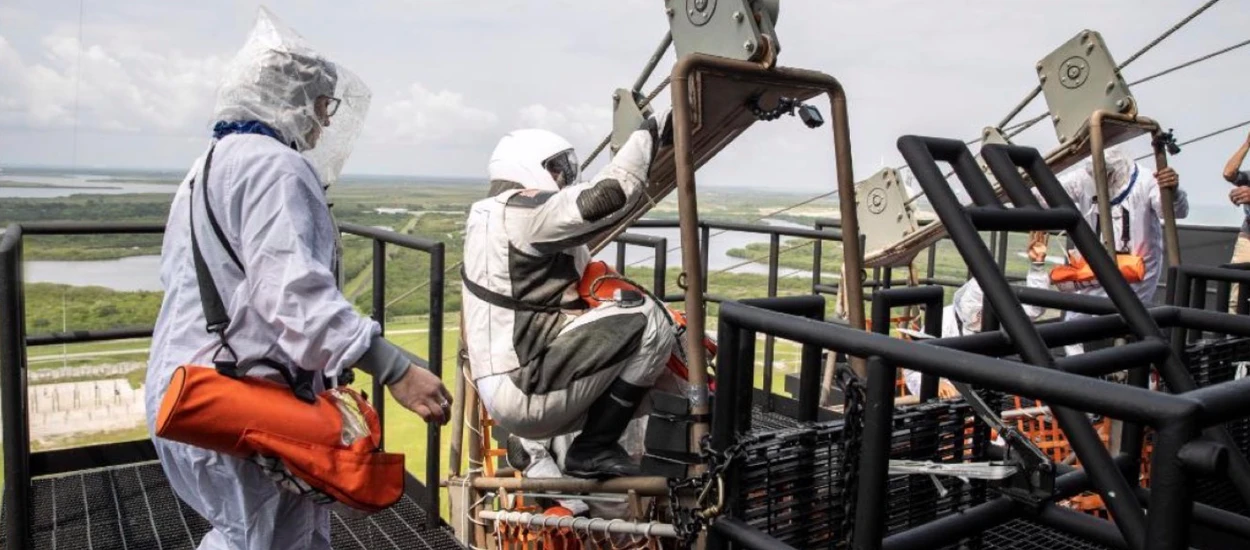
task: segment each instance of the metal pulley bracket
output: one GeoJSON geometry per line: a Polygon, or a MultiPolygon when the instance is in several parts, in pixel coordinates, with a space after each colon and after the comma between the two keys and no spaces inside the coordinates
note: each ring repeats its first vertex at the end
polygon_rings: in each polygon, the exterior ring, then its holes
{"type": "Polygon", "coordinates": [[[780,48],[775,32],[774,25],[778,16],[779,0],[666,0],[665,4],[676,53],[679,58],[689,54],[698,53],[745,61],[774,63],[780,48]]]}
{"type": "Polygon", "coordinates": [[[865,238],[865,252],[879,250],[901,240],[918,229],[914,207],[909,202],[908,192],[897,171],[892,168],[885,168],[863,181],[856,184],[855,198],[860,232],[865,238]]]}
{"type": "Polygon", "coordinates": [[[1119,71],[1100,34],[1092,30],[1084,30],[1041,60],[1036,67],[1044,97],[1049,109],[1059,142],[1065,145],[1079,136],[1085,128],[1091,115],[1098,110],[1127,114],[1136,112],[1136,103],[1119,71]]]}
{"type": "Polygon", "coordinates": [[[613,95],[613,128],[610,140],[610,151],[613,156],[633,133],[641,127],[646,118],[653,114],[653,109],[648,105],[642,108],[638,107],[647,99],[641,93],[622,88],[616,90],[613,95]]]}

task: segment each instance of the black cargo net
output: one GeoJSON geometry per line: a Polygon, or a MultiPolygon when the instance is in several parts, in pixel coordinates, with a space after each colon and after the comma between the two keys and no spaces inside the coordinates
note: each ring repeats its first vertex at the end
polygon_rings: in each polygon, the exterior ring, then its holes
{"type": "MultiPolygon", "coordinates": [[[[1185,351],[1185,362],[1199,387],[1204,387],[1236,379],[1238,375],[1245,376],[1245,372],[1238,373],[1243,361],[1250,369],[1250,338],[1236,337],[1201,341],[1191,345],[1185,351]]],[[[1243,515],[1250,515],[1250,509],[1231,484],[1224,479],[1199,478],[1195,484],[1195,501],[1214,506],[1243,515]]],[[[1224,425],[1237,444],[1242,453],[1250,456],[1250,419],[1241,419],[1224,425]]]]}
{"type": "MultiPolygon", "coordinates": [[[[751,443],[744,447],[740,465],[743,499],[736,515],[745,522],[796,548],[848,549],[846,536],[853,522],[854,481],[856,457],[847,455],[847,448],[858,454],[858,436],[847,438],[843,419],[772,431],[753,430],[751,443]]],[[[958,399],[901,407],[895,411],[891,449],[891,459],[922,460],[947,463],[986,461],[990,435],[989,427],[977,419],[970,406],[958,399]]],[[[966,482],[952,476],[902,475],[889,477],[886,528],[887,536],[966,510],[998,496],[982,479],[966,482]]],[[[945,548],[954,549],[1099,550],[1105,547],[1025,520],[1013,520],[945,548]]]]}
{"type": "MultiPolygon", "coordinates": [[[[192,550],[211,528],[205,520],[175,496],[158,463],[136,465],[33,480],[32,548],[76,550],[192,550]]],[[[463,548],[447,530],[427,528],[427,514],[406,494],[395,506],[365,518],[347,519],[331,514],[332,547],[336,549],[392,549],[447,550],[463,548]]],[[[8,543],[0,533],[0,548],[17,548],[8,543]]]]}
{"type": "MultiPolygon", "coordinates": [[[[740,506],[742,520],[797,548],[845,548],[844,535],[851,521],[845,505],[855,497],[844,476],[848,464],[846,451],[848,442],[858,452],[857,442],[845,440],[843,420],[839,420],[783,430],[765,435],[758,431],[754,434],[759,440],[746,448],[741,466],[744,501],[740,506]]],[[[899,409],[894,416],[894,434],[891,449],[892,458],[952,462],[983,460],[989,429],[975,418],[970,407],[959,401],[932,403],[899,409]]],[[[967,483],[952,477],[908,476],[891,476],[889,483],[887,532],[894,533],[958,512],[985,501],[988,495],[985,482],[977,480],[967,483]],[[945,493],[938,490],[939,481],[945,493]]]]}

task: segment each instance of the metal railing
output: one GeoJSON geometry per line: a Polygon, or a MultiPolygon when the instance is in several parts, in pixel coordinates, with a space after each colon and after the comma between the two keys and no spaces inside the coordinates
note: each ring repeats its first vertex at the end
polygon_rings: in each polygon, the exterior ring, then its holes
{"type": "MultiPolygon", "coordinates": [[[[1233,518],[1193,504],[1188,482],[1209,466],[1197,458],[1209,443],[1200,438],[1201,429],[1250,414],[1250,379],[1243,379],[1173,395],[1091,378],[1099,373],[1130,369],[1141,362],[1122,361],[1125,347],[1110,350],[1094,360],[1070,361],[1071,373],[996,358],[982,354],[1013,353],[1011,339],[999,332],[913,343],[780,311],[788,305],[800,308],[809,297],[777,298],[772,304],[723,303],[718,336],[722,352],[719,368],[724,379],[749,380],[755,365],[751,343],[762,332],[819,348],[836,349],[870,360],[862,456],[889,456],[895,366],[994,390],[1040,399],[1057,406],[1124,419],[1155,428],[1156,437],[1152,465],[1152,488],[1128,495],[1135,503],[1139,495],[1152,511],[1194,510],[1190,513],[1152,514],[1148,548],[1181,548],[1188,539],[1190,522],[1227,528],[1229,520],[1240,533],[1250,531],[1250,518],[1233,518]]],[[[945,545],[1027,513],[1007,497],[1000,497],[953,516],[885,537],[884,495],[888,494],[886,460],[860,461],[853,548],[869,549],[931,548],[945,545]],[[987,524],[987,513],[996,519],[987,524]]],[[[1089,536],[1092,532],[1110,545],[1122,547],[1126,544],[1119,531],[1100,520],[1083,517],[1048,500],[1032,518],[1052,527],[1089,536]],[[1090,530],[1090,519],[1099,523],[1090,530]]],[[[1250,318],[1169,306],[1152,309],[1151,314],[1161,325],[1197,328],[1219,325],[1226,332],[1250,336],[1250,318]]],[[[1122,318],[1112,315],[1038,328],[1049,347],[1086,340],[1092,332],[1128,335],[1129,327],[1122,318]]],[[[717,413],[714,417],[712,449],[720,451],[749,428],[749,416],[717,413]]],[[[1096,479],[1121,474],[1117,471],[1066,471],[1056,479],[1060,499],[1089,490],[1096,479]]],[[[719,386],[717,400],[735,403],[748,397],[741,385],[719,386]]],[[[1113,307],[1109,299],[1078,297],[1073,308],[1086,308],[1092,300],[1100,307],[1113,307]]],[[[729,495],[737,488],[726,486],[729,495]]],[[[1137,533],[1145,539],[1144,527],[1137,533]]]]}
{"type": "MultiPolygon", "coordinates": [[[[708,220],[698,223],[700,238],[700,261],[706,276],[701,279],[706,302],[718,303],[729,301],[727,297],[707,293],[711,278],[709,268],[711,238],[726,233],[743,233],[769,236],[769,253],[767,257],[766,296],[770,298],[778,295],[780,274],[781,238],[805,238],[814,240],[814,269],[818,275],[819,270],[821,243],[827,241],[842,242],[841,230],[831,230],[818,226],[814,229],[770,226],[737,222],[708,220]]],[[[666,295],[663,291],[665,287],[667,256],[666,242],[659,238],[627,233],[618,236],[617,263],[619,272],[625,266],[624,244],[634,244],[650,246],[655,249],[654,283],[659,290],[654,293],[669,303],[685,301],[685,294],[666,295]],[[620,242],[623,236],[628,239],[625,243],[620,242]]],[[[775,360],[775,338],[766,335],[764,351],[764,386],[768,395],[772,395],[773,367],[775,360]]],[[[644,220],[635,223],[633,227],[642,228],[676,229],[679,225],[677,220],[644,220]]],[[[765,407],[771,411],[773,404],[770,398],[765,407]]]]}
{"type": "MultiPolygon", "coordinates": [[[[429,317],[427,354],[428,370],[442,380],[445,282],[445,244],[438,241],[405,235],[394,232],[352,223],[342,223],[338,226],[342,232],[370,239],[372,243],[372,316],[385,334],[387,244],[427,253],[429,257],[430,280],[428,285],[429,317]]],[[[431,425],[427,429],[426,468],[427,516],[431,526],[438,522],[440,505],[440,427],[431,425]]],[[[375,377],[372,381],[372,401],[385,435],[385,391],[381,382],[375,377]]]]}
{"type": "MultiPolygon", "coordinates": [[[[53,222],[10,225],[0,238],[0,409],[2,418],[4,462],[4,515],[6,540],[11,541],[30,541],[32,516],[32,478],[42,476],[156,460],[156,454],[150,440],[113,443],[53,451],[31,452],[27,384],[27,347],[34,346],[152,337],[153,328],[127,328],[103,330],[84,330],[34,335],[26,334],[23,265],[23,241],[26,236],[39,235],[162,234],[165,228],[161,223],[92,223],[53,222]]],[[[441,378],[443,357],[445,243],[344,222],[340,227],[342,232],[370,239],[373,243],[373,317],[385,328],[385,292],[386,244],[427,253],[430,259],[428,369],[441,378]]],[[[431,526],[439,521],[440,434],[438,426],[430,426],[427,433],[425,494],[418,501],[424,500],[431,526]]],[[[375,379],[372,399],[385,433],[385,391],[375,379]]]]}
{"type": "MultiPolygon", "coordinates": [[[[42,223],[11,226],[0,240],[0,374],[5,459],[5,502],[19,504],[5,506],[8,540],[25,540],[30,524],[31,478],[95,467],[120,465],[156,459],[149,441],[117,443],[80,448],[31,453],[26,388],[26,348],[32,346],[151,337],[151,328],[129,328],[27,335],[24,318],[24,295],[22,289],[22,240],[27,235],[160,234],[165,228],[159,224],[131,223],[42,223]]],[[[706,221],[700,223],[700,259],[707,274],[712,237],[730,231],[769,236],[767,298],[744,302],[749,305],[781,309],[819,322],[825,319],[824,301],[810,302],[814,296],[838,291],[837,286],[821,284],[823,242],[843,240],[836,221],[818,220],[814,229],[767,226],[730,222],[706,221]],[[777,299],[782,237],[813,239],[812,264],[812,296],[777,299]]],[[[445,278],[445,243],[403,235],[367,226],[345,223],[340,228],[343,232],[372,240],[373,316],[385,331],[387,247],[391,245],[427,253],[430,257],[429,370],[442,376],[445,278]]],[[[775,337],[789,338],[803,344],[797,416],[810,420],[816,419],[821,346],[774,331],[765,330],[764,395],[771,396],[775,337]]],[[[1174,305],[1193,305],[1208,281],[1215,282],[1216,304],[1227,303],[1231,285],[1250,281],[1244,266],[1234,269],[1194,268],[1180,268],[1174,305]]],[[[652,291],[669,303],[684,301],[684,294],[666,295],[668,238],[626,233],[616,237],[616,269],[624,274],[626,246],[650,247],[654,252],[652,291]]],[[[1068,326],[1040,326],[1039,332],[1048,345],[1096,337],[1105,338],[1127,334],[1127,325],[1119,318],[1103,317],[1068,326]],[[1083,328],[1078,337],[1071,327],[1083,328]]],[[[1151,310],[1156,319],[1177,327],[1172,336],[1186,343],[1200,330],[1228,332],[1226,324],[1188,309],[1151,310]]],[[[1094,302],[1034,289],[1016,289],[1022,301],[1087,312],[1108,313],[1109,301],[1094,302]]],[[[431,522],[437,522],[439,505],[439,429],[427,431],[427,497],[431,522]]],[[[987,333],[950,341],[937,341],[939,346],[971,349],[1000,356],[1015,353],[1013,345],[999,333],[987,333]]],[[[942,279],[934,273],[938,242],[928,248],[929,264],[921,285],[958,286],[966,281],[942,279]]],[[[865,281],[864,288],[885,289],[908,281],[892,281],[890,269],[876,270],[865,281]]],[[[989,242],[1000,272],[1006,267],[1006,234],[989,242]]],[[[385,391],[375,380],[372,401],[385,425],[385,391]]],[[[634,227],[677,229],[677,220],[640,220],[634,227]]],[[[928,381],[935,381],[935,373],[918,367],[928,381]]],[[[724,297],[711,295],[706,300],[721,303],[729,301],[724,297]]],[[[738,378],[737,386],[752,386],[749,378],[738,378]]],[[[722,363],[722,376],[736,376],[722,363]]],[[[703,277],[705,295],[709,278],[703,277]]],[[[1243,332],[1250,336],[1250,324],[1243,332]]]]}

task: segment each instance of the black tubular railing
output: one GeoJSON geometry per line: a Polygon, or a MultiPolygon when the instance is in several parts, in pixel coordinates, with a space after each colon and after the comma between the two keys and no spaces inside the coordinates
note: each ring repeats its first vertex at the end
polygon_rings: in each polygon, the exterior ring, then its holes
{"type": "MultiPolygon", "coordinates": [[[[28,339],[26,334],[23,271],[23,238],[28,235],[137,234],[161,234],[164,229],[162,224],[142,223],[90,223],[58,222],[58,223],[11,224],[0,239],[0,398],[3,416],[2,423],[5,465],[4,506],[6,538],[15,547],[24,547],[23,541],[30,541],[32,493],[32,465],[74,466],[75,460],[41,460],[44,456],[81,458],[89,455],[61,453],[36,453],[33,457],[30,451],[29,408],[27,389],[27,347],[32,340],[38,344],[65,343],[151,336],[151,329],[132,329],[109,331],[86,331],[37,336],[28,339]]],[[[123,452],[133,446],[108,447],[123,450],[122,454],[138,458],[154,456],[154,452],[123,452]]]]}
{"type": "MultiPolygon", "coordinates": [[[[779,289],[780,245],[781,237],[813,239],[816,252],[813,269],[819,270],[821,244],[825,241],[842,242],[842,231],[825,229],[818,225],[816,229],[781,227],[725,221],[700,221],[700,248],[703,271],[706,275],[703,279],[705,295],[711,277],[708,270],[710,242],[714,236],[710,231],[717,230],[717,234],[732,232],[769,236],[769,253],[767,257],[767,297],[776,297],[779,289]]],[[[763,384],[767,395],[772,395],[776,342],[772,336],[767,336],[764,345],[764,357],[763,384]]],[[[655,246],[654,241],[643,240],[639,235],[623,234],[617,237],[617,263],[619,272],[624,264],[624,244],[634,244],[644,246],[655,246]],[[628,237],[628,241],[621,243],[622,237],[628,237]]],[[[678,228],[678,220],[652,220],[644,219],[634,223],[633,228],[678,228]]],[[[657,248],[655,256],[657,261],[655,285],[663,291],[663,279],[659,274],[667,263],[660,263],[662,258],[666,258],[667,251],[657,248]]],[[[659,291],[652,291],[667,302],[678,302],[686,299],[682,293],[668,296],[659,291]]],[[[707,294],[706,301],[721,303],[725,298],[707,294]]],[[[773,410],[774,403],[770,396],[764,405],[769,411],[773,410]]]]}
{"type": "MultiPolygon", "coordinates": [[[[1193,498],[1182,455],[1194,452],[1191,442],[1204,427],[1207,436],[1229,450],[1228,478],[1246,500],[1250,501],[1250,466],[1226,430],[1201,415],[1201,409],[1216,400],[1193,393],[1197,385],[1178,355],[1170,347],[1150,344],[1163,342],[1160,325],[1133,292],[1089,225],[1082,221],[1073,202],[1036,149],[999,145],[985,145],[981,154],[1015,207],[1009,209],[999,200],[964,143],[952,140],[906,136],[899,139],[898,147],[985,294],[986,303],[992,305],[1003,328],[1025,362],[1044,367],[1063,370],[1050,353],[1040,332],[1024,314],[1017,295],[1009,286],[977,231],[983,229],[1019,231],[1064,229],[1085,258],[1138,343],[1108,350],[1096,359],[1128,367],[1130,387],[1144,391],[1151,363],[1157,368],[1172,391],[1187,394],[1175,406],[1188,402],[1188,409],[1147,418],[1105,413],[1130,422],[1154,426],[1156,439],[1152,459],[1151,522],[1147,520],[1123,472],[1136,472],[1136,468],[1119,469],[1082,412],[1100,404],[1072,405],[1053,398],[1051,409],[1128,545],[1134,548],[1180,548],[1189,540],[1187,519],[1193,498]],[[950,163],[974,205],[961,206],[938,166],[939,161],[950,163]],[[1141,343],[1151,347],[1156,354],[1149,362],[1125,363],[1130,352],[1140,351],[1141,343]],[[1023,168],[1046,203],[1044,208],[1019,173],[1023,168]]],[[[1124,446],[1129,457],[1140,456],[1143,432],[1139,424],[1124,425],[1124,446]]],[[[857,539],[857,548],[876,548],[879,544],[857,539]]],[[[876,484],[878,479],[861,474],[861,483],[876,484]]],[[[874,414],[865,419],[865,424],[881,421],[874,414]]],[[[1083,357],[1087,369],[1098,362],[1083,357]]],[[[1205,313],[1192,310],[1180,311],[1182,323],[1186,313],[1205,313]]],[[[880,414],[889,420],[889,411],[880,414]]]]}
{"type": "MultiPolygon", "coordinates": [[[[752,407],[746,404],[752,403],[755,367],[755,335],[727,328],[723,309],[718,332],[717,393],[714,405],[709,447],[715,452],[726,452],[736,439],[750,430],[752,421],[752,407]]],[[[821,348],[809,342],[803,342],[799,401],[797,419],[804,422],[816,420],[819,412],[821,365],[821,348]]],[[[823,321],[825,306],[825,299],[819,294],[778,298],[763,298],[744,301],[754,307],[784,315],[823,321]]],[[[732,518],[743,499],[739,468],[731,468],[726,474],[724,487],[726,508],[723,512],[732,518]]],[[[750,546],[748,540],[736,539],[735,534],[744,534],[740,529],[732,532],[714,531],[708,546],[721,549],[727,539],[749,548],[777,548],[777,546],[750,546]]],[[[724,306],[737,305],[741,302],[724,302],[724,306]]],[[[764,395],[771,395],[770,389],[766,386],[764,395]]]]}
{"type": "MultiPolygon", "coordinates": [[[[1215,283],[1214,304],[1210,304],[1210,309],[1227,312],[1230,302],[1235,304],[1234,312],[1243,315],[1250,313],[1250,295],[1245,290],[1250,287],[1250,264],[1227,264],[1219,267],[1183,265],[1172,268],[1171,278],[1174,282],[1171,294],[1171,305],[1200,309],[1208,309],[1208,299],[1211,293],[1208,283],[1215,283]],[[1233,301],[1233,286],[1238,288],[1233,301]]],[[[1171,335],[1173,348],[1177,353],[1181,352],[1186,344],[1193,343],[1203,337],[1203,331],[1190,331],[1182,329],[1174,331],[1171,335]]]]}
{"type": "MultiPolygon", "coordinates": [[[[1234,517],[1194,505],[1186,482],[1192,474],[1219,465],[1219,460],[1207,461],[1199,457],[1218,457],[1222,452],[1209,453],[1211,442],[1200,438],[1201,429],[1250,414],[1250,379],[1241,379],[1178,395],[1168,394],[979,354],[993,349],[1001,333],[983,334],[929,341],[936,345],[915,343],[738,302],[726,302],[721,307],[718,336],[722,349],[717,401],[740,402],[742,387],[727,381],[744,379],[754,365],[752,343],[760,332],[821,348],[841,350],[852,356],[869,358],[870,365],[861,456],[888,457],[892,413],[893,368],[900,367],[1012,394],[1043,400],[1047,404],[1141,423],[1156,429],[1151,491],[1140,492],[1151,510],[1178,509],[1187,511],[1171,516],[1151,514],[1151,524],[1162,522],[1167,529],[1151,528],[1152,536],[1136,547],[1152,549],[1186,548],[1190,521],[1238,533],[1250,533],[1250,518],[1234,517]]],[[[1125,537],[1105,520],[1075,517],[1051,501],[1036,509],[996,499],[944,519],[884,538],[884,499],[888,472],[885,460],[862,460],[858,477],[859,490],[853,549],[912,548],[921,540],[926,548],[946,546],[971,533],[982,532],[1013,518],[1032,517],[1056,529],[1125,546],[1125,537]]],[[[1250,320],[1222,313],[1169,307],[1155,309],[1161,318],[1190,327],[1221,323],[1229,332],[1250,335],[1250,320]]],[[[1061,476],[1055,482],[1060,499],[1088,490],[1099,472],[1088,469],[1061,476]]],[[[720,409],[714,415],[713,446],[726,444],[734,434],[743,434],[742,419],[720,409]]],[[[1100,318],[1054,326],[1065,333],[1078,334],[1100,318]]],[[[778,307],[808,297],[778,298],[769,306],[778,307]]],[[[1121,360],[1120,370],[1135,368],[1121,360]]]]}
{"type": "MultiPolygon", "coordinates": [[[[872,319],[889,319],[891,308],[907,306],[925,306],[925,333],[934,337],[940,337],[943,320],[944,290],[939,286],[924,286],[884,289],[873,293],[872,306],[872,319]]],[[[919,397],[920,401],[927,401],[937,396],[939,380],[931,375],[923,374],[919,397]]],[[[891,325],[886,322],[872,324],[873,331],[879,334],[889,335],[891,325]]]]}
{"type": "MultiPolygon", "coordinates": [[[[429,317],[427,358],[429,371],[440,379],[442,378],[445,283],[445,245],[441,242],[397,233],[352,223],[340,223],[341,232],[372,239],[372,279],[372,315],[385,336],[386,287],[385,280],[387,257],[386,244],[427,253],[430,259],[430,277],[428,285],[429,317]]],[[[427,425],[426,471],[429,525],[435,526],[439,520],[440,484],[441,429],[434,425],[427,425]]],[[[373,392],[372,400],[381,425],[385,427],[385,393],[382,385],[376,378],[372,380],[373,392]]]]}
{"type": "Polygon", "coordinates": [[[652,286],[650,290],[654,295],[663,299],[665,293],[667,274],[667,238],[638,234],[622,233],[615,238],[616,246],[616,256],[615,269],[619,274],[624,275],[627,267],[626,258],[626,250],[628,245],[652,248],[654,261],[652,286]]]}
{"type": "MultiPolygon", "coordinates": [[[[23,238],[34,235],[163,234],[165,225],[157,223],[92,223],[53,222],[10,225],[0,238],[0,397],[3,429],[5,534],[8,541],[29,541],[31,532],[32,477],[65,473],[100,467],[115,466],[156,459],[151,441],[135,441],[32,453],[30,445],[26,350],[30,346],[91,342],[152,337],[152,328],[126,328],[91,331],[85,330],[33,335],[26,335],[23,271],[23,238]]],[[[429,300],[430,304],[428,366],[432,373],[441,377],[444,321],[445,265],[445,247],[443,243],[399,234],[370,227],[345,223],[339,227],[344,232],[373,240],[374,317],[384,328],[386,243],[430,254],[429,300]]],[[[440,439],[438,427],[430,426],[427,433],[426,501],[429,521],[434,526],[439,520],[440,439]]],[[[384,428],[384,393],[375,383],[372,399],[384,428]]]]}

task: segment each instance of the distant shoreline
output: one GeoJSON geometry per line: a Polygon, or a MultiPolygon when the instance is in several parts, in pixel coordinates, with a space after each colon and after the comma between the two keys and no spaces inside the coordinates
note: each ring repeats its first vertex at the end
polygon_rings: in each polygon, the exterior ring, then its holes
{"type": "Polygon", "coordinates": [[[27,182],[4,180],[0,180],[0,188],[42,188],[57,189],[80,190],[119,190],[124,188],[120,186],[104,186],[96,185],[92,186],[72,185],[65,185],[34,182],[27,182]]]}

